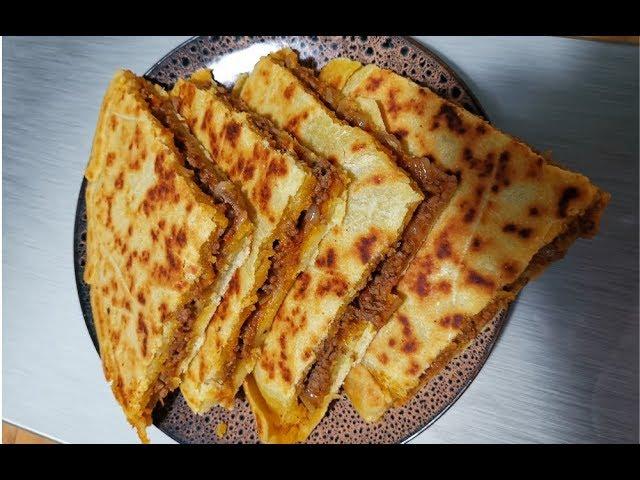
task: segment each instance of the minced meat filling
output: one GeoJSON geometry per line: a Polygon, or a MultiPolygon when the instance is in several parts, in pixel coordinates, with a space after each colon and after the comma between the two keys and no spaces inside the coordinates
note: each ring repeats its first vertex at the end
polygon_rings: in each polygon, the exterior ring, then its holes
{"type": "Polygon", "coordinates": [[[366,320],[375,325],[377,329],[381,328],[399,305],[400,299],[394,292],[400,277],[424,241],[436,218],[447,204],[457,185],[455,177],[448,175],[437,168],[428,159],[413,157],[405,153],[399,140],[391,134],[379,130],[372,125],[356,104],[336,89],[319,81],[313,71],[298,64],[284,60],[285,65],[323,102],[336,113],[338,117],[369,132],[389,151],[400,167],[407,171],[412,179],[416,182],[427,197],[416,209],[412,218],[405,228],[396,249],[380,264],[368,283],[348,307],[339,319],[335,321],[335,334],[329,335],[318,351],[317,359],[307,376],[300,394],[301,399],[309,408],[317,407],[327,394],[331,385],[333,365],[352,325],[361,320],[366,320]]]}
{"type": "Polygon", "coordinates": [[[243,324],[236,352],[240,358],[246,358],[255,345],[255,339],[258,334],[259,315],[260,307],[270,300],[272,293],[280,289],[286,281],[292,283],[293,279],[290,271],[299,261],[300,250],[305,239],[318,225],[327,220],[324,205],[328,201],[340,179],[336,170],[329,162],[316,156],[297,142],[287,133],[277,130],[265,119],[258,117],[254,119],[254,124],[264,132],[268,132],[272,140],[281,147],[293,150],[296,155],[310,167],[316,179],[316,183],[311,195],[312,202],[299,219],[285,219],[280,227],[280,238],[275,246],[267,279],[258,291],[258,299],[255,310],[243,324]]]}
{"type": "MultiPolygon", "coordinates": [[[[166,128],[170,130],[174,137],[174,144],[183,156],[186,162],[184,166],[194,171],[196,181],[202,190],[211,196],[218,204],[222,205],[229,223],[222,236],[211,245],[212,256],[216,255],[221,245],[229,245],[248,219],[246,203],[230,181],[218,171],[214,163],[209,159],[202,146],[180,119],[171,101],[163,98],[153,91],[153,87],[141,80],[141,93],[155,118],[166,128]]],[[[197,317],[197,303],[194,299],[175,314],[178,325],[166,359],[158,379],[152,389],[147,409],[149,414],[156,404],[177,386],[178,369],[186,351],[194,321],[197,317]]],[[[212,271],[204,275],[192,298],[199,298],[210,283],[204,282],[215,273],[212,271]]]]}
{"type": "Polygon", "coordinates": [[[191,301],[176,313],[176,319],[178,323],[172,342],[169,348],[169,353],[158,379],[153,387],[147,409],[152,410],[157,402],[162,400],[169,393],[176,388],[175,382],[179,374],[178,369],[183,358],[186,350],[185,348],[189,340],[189,334],[197,317],[196,301],[191,301]]]}
{"type": "Polygon", "coordinates": [[[218,202],[224,206],[226,215],[230,222],[221,239],[221,244],[225,245],[227,240],[233,237],[237,232],[241,224],[247,221],[247,207],[244,199],[230,181],[218,170],[216,166],[208,157],[199,141],[193,136],[186,125],[180,120],[170,99],[165,99],[153,92],[151,87],[143,86],[142,91],[154,117],[173,133],[175,146],[183,155],[187,163],[185,167],[192,169],[201,188],[214,198],[218,202]]]}
{"type": "Polygon", "coordinates": [[[331,375],[334,361],[339,351],[339,347],[353,324],[364,319],[375,325],[376,329],[380,329],[399,305],[401,299],[393,292],[403,273],[423,242],[434,221],[446,204],[451,192],[444,192],[439,196],[434,196],[419,205],[404,231],[397,249],[386,259],[382,262],[373,274],[371,279],[336,322],[337,334],[329,336],[330,340],[325,342],[320,349],[315,363],[307,376],[300,398],[306,405],[317,406],[328,393],[331,383],[331,375]]]}
{"type": "MultiPolygon", "coordinates": [[[[303,214],[301,219],[286,219],[281,228],[281,237],[276,246],[266,281],[258,291],[258,299],[255,310],[243,325],[238,350],[240,357],[244,358],[248,356],[253,348],[258,331],[259,316],[257,314],[261,306],[269,300],[272,293],[281,288],[284,282],[292,282],[290,271],[299,261],[300,250],[304,240],[321,222],[326,221],[323,206],[327,201],[335,185],[339,180],[337,173],[329,163],[314,157],[311,167],[317,181],[312,193],[313,202],[303,214]]],[[[310,161],[308,156],[304,157],[305,152],[301,151],[297,152],[300,158],[310,161]]]]}

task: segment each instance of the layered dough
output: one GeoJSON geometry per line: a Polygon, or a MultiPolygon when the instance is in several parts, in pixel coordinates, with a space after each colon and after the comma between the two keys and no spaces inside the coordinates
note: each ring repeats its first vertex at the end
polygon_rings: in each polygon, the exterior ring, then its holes
{"type": "Polygon", "coordinates": [[[439,218],[396,288],[403,301],[375,337],[359,365],[351,371],[345,382],[345,390],[359,413],[367,420],[377,420],[390,406],[402,404],[455,353],[467,344],[498,309],[507,305],[530,278],[540,273],[549,262],[561,257],[576,237],[595,235],[600,215],[609,198],[585,177],[552,164],[520,142],[497,130],[486,122],[406,78],[373,65],[363,66],[346,58],[329,62],[322,70],[320,78],[349,97],[369,106],[372,119],[378,118],[389,133],[396,137],[410,154],[431,159],[438,167],[459,179],[459,185],[449,205],[439,218]]]}

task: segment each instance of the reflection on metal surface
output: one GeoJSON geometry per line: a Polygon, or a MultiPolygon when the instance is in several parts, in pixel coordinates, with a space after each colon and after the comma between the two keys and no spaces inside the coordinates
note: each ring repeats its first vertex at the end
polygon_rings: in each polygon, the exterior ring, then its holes
{"type": "Polygon", "coordinates": [[[250,72],[261,57],[285,47],[285,43],[281,41],[269,41],[271,42],[257,43],[242,49],[224,55],[207,65],[214,73],[215,79],[229,88],[235,81],[240,73],[246,72],[250,72]]]}

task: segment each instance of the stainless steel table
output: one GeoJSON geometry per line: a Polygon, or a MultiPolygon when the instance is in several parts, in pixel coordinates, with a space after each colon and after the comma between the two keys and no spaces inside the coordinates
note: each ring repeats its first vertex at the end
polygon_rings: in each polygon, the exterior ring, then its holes
{"type": "MultiPolygon", "coordinates": [[[[584,173],[614,195],[596,240],[578,242],[565,260],[553,266],[540,280],[524,289],[488,362],[461,400],[414,442],[638,442],[638,77],[638,47],[558,38],[423,38],[419,40],[445,58],[469,84],[496,125],[542,150],[551,149],[559,162],[584,173]]],[[[127,425],[103,379],[100,364],[83,323],[76,293],[72,263],[72,232],[75,206],[82,174],[88,156],[101,97],[114,70],[122,65],[141,73],[184,38],[119,38],[5,38],[3,42],[3,380],[3,419],[65,442],[136,442],[136,435],[127,425]]],[[[154,427],[150,433],[152,442],[172,442],[154,427]]]]}

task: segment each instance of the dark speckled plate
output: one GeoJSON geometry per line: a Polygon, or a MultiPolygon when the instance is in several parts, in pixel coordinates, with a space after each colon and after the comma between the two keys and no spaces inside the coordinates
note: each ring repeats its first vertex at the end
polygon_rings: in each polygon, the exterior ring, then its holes
{"type": "MultiPolygon", "coordinates": [[[[183,77],[202,67],[212,68],[217,80],[228,86],[234,82],[238,74],[249,71],[261,56],[288,45],[300,52],[302,58],[319,68],[332,58],[339,56],[347,56],[365,63],[373,62],[407,76],[429,87],[441,95],[460,104],[470,111],[486,118],[484,111],[469,89],[441,59],[411,39],[400,37],[372,37],[356,36],[334,37],[198,37],[183,43],[158,62],[145,74],[147,78],[169,88],[178,78],[183,77]]],[[[332,403],[328,413],[308,439],[308,443],[391,443],[407,441],[429,426],[456,401],[475,377],[486,360],[504,322],[504,311],[492,321],[477,339],[447,365],[441,373],[422,388],[414,398],[402,407],[388,411],[378,423],[370,424],[363,422],[344,395],[332,403]]],[[[217,407],[201,417],[193,414],[179,392],[174,392],[165,402],[164,406],[156,408],[153,417],[156,426],[180,443],[256,443],[257,438],[253,416],[244,397],[239,395],[231,412],[217,407]],[[216,428],[222,421],[228,426],[227,432],[221,439],[216,436],[216,428]]],[[[82,280],[85,261],[86,219],[83,184],[78,202],[74,236],[74,255],[77,287],[86,324],[97,349],[97,343],[89,301],[89,288],[82,280]]]]}

